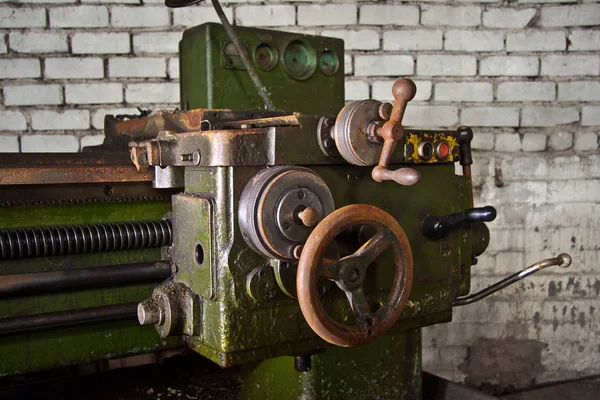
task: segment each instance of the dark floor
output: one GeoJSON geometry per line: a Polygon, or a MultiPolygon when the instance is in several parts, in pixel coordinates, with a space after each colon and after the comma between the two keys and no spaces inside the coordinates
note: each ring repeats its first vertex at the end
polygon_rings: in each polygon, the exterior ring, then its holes
{"type": "Polygon", "coordinates": [[[596,377],[557,384],[512,394],[501,397],[501,399],[508,400],[600,400],[600,378],[596,377]]]}
{"type": "MultiPolygon", "coordinates": [[[[59,398],[63,400],[77,399],[100,400],[108,399],[123,400],[238,400],[240,385],[239,372],[237,368],[221,369],[206,359],[197,355],[189,356],[176,356],[165,360],[161,363],[130,368],[125,368],[95,373],[77,377],[77,371],[68,369],[48,375],[49,373],[0,379],[0,400],[45,399],[59,398]]],[[[600,400],[600,378],[596,377],[533,389],[500,397],[504,400],[600,400]]]]}

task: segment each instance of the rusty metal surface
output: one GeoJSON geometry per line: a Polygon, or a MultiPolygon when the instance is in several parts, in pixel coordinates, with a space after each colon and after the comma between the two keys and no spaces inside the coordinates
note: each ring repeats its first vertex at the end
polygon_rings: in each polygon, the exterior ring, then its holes
{"type": "Polygon", "coordinates": [[[170,111],[160,112],[141,118],[136,118],[132,115],[130,119],[125,120],[116,118],[111,116],[107,116],[107,136],[126,136],[128,141],[141,138],[153,138],[161,131],[171,131],[179,133],[205,130],[210,129],[219,129],[229,123],[240,120],[249,120],[282,116],[286,113],[275,111],[254,111],[219,109],[195,109],[187,111],[170,111]]]}
{"type": "Polygon", "coordinates": [[[138,172],[131,163],[126,154],[83,153],[62,154],[25,154],[11,155],[3,154],[0,158],[0,185],[34,185],[57,184],[86,183],[133,182],[141,182],[152,181],[153,172],[138,172]]]}
{"type": "Polygon", "coordinates": [[[397,321],[408,299],[412,284],[413,267],[412,252],[406,234],[394,218],[379,208],[365,204],[355,204],[338,209],[323,220],[311,234],[304,246],[298,267],[297,282],[298,299],[302,313],[313,330],[326,341],[341,346],[355,346],[369,342],[386,333],[397,321]],[[393,248],[395,276],[387,300],[376,312],[372,311],[362,288],[367,267],[389,246],[393,248]],[[347,325],[334,320],[325,310],[319,298],[317,282],[318,275],[334,281],[345,291],[356,318],[357,325],[347,325]],[[330,242],[344,230],[357,225],[366,225],[377,229],[377,233],[355,253],[338,261],[322,259],[324,253],[330,242]]]}
{"type": "Polygon", "coordinates": [[[170,197],[174,190],[154,189],[149,182],[139,182],[117,183],[109,183],[61,184],[29,185],[3,185],[0,191],[0,206],[20,206],[24,205],[63,204],[102,203],[115,203],[139,201],[170,201],[170,197]]]}

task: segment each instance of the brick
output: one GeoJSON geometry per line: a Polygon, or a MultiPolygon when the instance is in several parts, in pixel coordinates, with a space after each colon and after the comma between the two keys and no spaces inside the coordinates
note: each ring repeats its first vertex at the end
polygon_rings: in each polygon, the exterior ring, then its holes
{"type": "Polygon", "coordinates": [[[406,109],[406,113],[403,120],[403,124],[410,127],[426,127],[430,128],[437,127],[443,127],[446,129],[450,126],[455,126],[458,122],[458,109],[454,106],[448,106],[438,105],[434,106],[428,105],[412,105],[406,109]]]}
{"type": "Polygon", "coordinates": [[[492,56],[484,58],[480,62],[480,75],[485,76],[536,76],[539,72],[539,60],[537,57],[523,56],[492,56]]]}
{"type": "Polygon", "coordinates": [[[421,25],[445,26],[476,26],[481,24],[481,8],[478,6],[465,6],[455,7],[443,5],[437,6],[422,6],[421,25]]]}
{"type": "Polygon", "coordinates": [[[0,153],[18,153],[20,150],[19,140],[18,136],[0,135],[0,153]]]}
{"type": "Polygon", "coordinates": [[[26,58],[22,59],[0,59],[0,79],[29,78],[37,78],[41,76],[40,60],[36,59],[30,58],[26,58]]]}
{"type": "Polygon", "coordinates": [[[584,126],[591,126],[600,125],[600,106],[584,106],[582,109],[582,119],[581,124],[584,126]]]}
{"type": "Polygon", "coordinates": [[[556,90],[555,83],[551,82],[504,82],[498,84],[497,97],[498,101],[550,101],[554,100],[556,90]]]}
{"type": "Polygon", "coordinates": [[[445,33],[444,50],[455,51],[487,52],[500,51],[504,49],[504,33],[501,31],[480,31],[452,30],[445,33]]]}
{"type": "Polygon", "coordinates": [[[401,50],[441,50],[443,45],[443,36],[442,31],[439,30],[423,29],[417,30],[385,31],[383,35],[383,49],[388,51],[401,50]]]}
{"type": "Polygon", "coordinates": [[[178,32],[153,32],[151,33],[146,33],[134,34],[133,39],[133,47],[135,53],[178,53],[178,46],[182,36],[182,33],[178,32]]]}
{"type": "Polygon", "coordinates": [[[345,50],[375,50],[380,48],[380,40],[379,33],[374,30],[325,30],[320,34],[323,36],[339,38],[344,40],[344,44],[345,50]]]}
{"type": "Polygon", "coordinates": [[[126,89],[125,96],[125,101],[128,103],[137,103],[141,104],[150,103],[179,103],[179,85],[174,83],[141,83],[137,84],[129,84],[126,89]]]}
{"type": "MultiPolygon", "coordinates": [[[[593,178],[600,178],[600,164],[598,164],[599,159],[599,155],[592,155],[585,157],[581,157],[577,155],[571,155],[569,156],[560,156],[550,159],[550,166],[548,174],[553,179],[580,179],[584,178],[588,179],[593,178]]],[[[568,220],[556,222],[558,226],[565,226],[569,225],[576,226],[580,225],[582,221],[576,221],[566,219],[568,220]]],[[[569,138],[572,145],[572,134],[569,138]]],[[[599,211],[596,215],[600,215],[600,209],[599,211]]],[[[587,215],[585,212],[581,215],[587,215]]],[[[594,205],[599,207],[599,204],[594,205]]]]}
{"type": "Polygon", "coordinates": [[[84,28],[103,27],[108,26],[108,10],[106,6],[93,6],[84,5],[80,6],[57,7],[49,9],[50,23],[50,27],[69,28],[84,28]]]}
{"type": "Polygon", "coordinates": [[[237,7],[235,20],[238,25],[249,26],[282,26],[295,25],[295,7],[290,5],[274,5],[264,6],[245,5],[237,7]]]}
{"type": "Polygon", "coordinates": [[[512,133],[513,134],[507,133],[501,133],[496,136],[495,145],[495,150],[503,152],[516,152],[521,150],[521,140],[519,135],[512,133]]]}
{"type": "Polygon", "coordinates": [[[568,45],[568,51],[594,50],[600,50],[600,30],[572,30],[569,36],[568,45]]]}
{"type": "Polygon", "coordinates": [[[164,27],[170,25],[169,9],[165,7],[133,6],[113,6],[111,9],[111,26],[123,28],[136,27],[140,28],[155,27],[164,27]]]}
{"type": "Polygon", "coordinates": [[[32,32],[11,32],[9,36],[9,46],[12,51],[19,53],[43,53],[68,52],[67,35],[63,33],[52,33],[46,32],[42,33],[32,32]]]}
{"type": "Polygon", "coordinates": [[[82,130],[89,129],[90,125],[90,120],[89,111],[85,110],[66,110],[61,112],[41,110],[31,112],[31,125],[33,130],[42,130],[46,131],[51,130],[82,130]]]}
{"type": "Polygon", "coordinates": [[[546,27],[579,26],[587,26],[600,25],[600,5],[594,4],[588,4],[586,5],[577,5],[550,7],[543,7],[541,10],[540,21],[540,25],[546,27]]]}
{"type": "Polygon", "coordinates": [[[17,111],[7,110],[0,110],[0,131],[10,131],[27,130],[27,124],[26,120],[24,116],[21,112],[17,111]]]}
{"type": "Polygon", "coordinates": [[[461,124],[469,126],[500,127],[514,127],[519,126],[519,109],[514,107],[468,107],[462,109],[461,116],[461,124]]]}
{"type": "Polygon", "coordinates": [[[46,78],[55,79],[85,79],[104,78],[104,66],[102,58],[47,58],[45,61],[45,68],[44,72],[46,78]]]}
{"type": "Polygon", "coordinates": [[[569,132],[555,132],[550,135],[548,144],[550,148],[559,151],[566,150],[572,147],[573,143],[573,134],[569,132]]]}
{"type": "MultiPolygon", "coordinates": [[[[480,201],[482,204],[491,203],[495,205],[518,204],[525,204],[530,206],[545,203],[547,199],[547,182],[537,181],[514,181],[508,183],[501,187],[497,187],[493,184],[484,186],[480,201]]],[[[513,245],[506,246],[502,246],[502,238],[498,238],[498,231],[493,231],[491,246],[496,247],[497,250],[523,250],[523,236],[524,232],[516,230],[511,230],[507,235],[508,237],[504,240],[514,243],[521,243],[517,246],[513,245]]],[[[504,134],[507,135],[514,135],[518,137],[520,135],[516,134],[504,134]]],[[[511,140],[516,141],[516,137],[511,140]]],[[[498,143],[495,147],[498,148],[498,143]]]]}
{"type": "Polygon", "coordinates": [[[523,108],[521,126],[528,126],[547,127],[573,123],[579,121],[579,111],[574,107],[567,107],[563,108],[559,107],[542,107],[531,106],[523,108]]]}
{"type": "Polygon", "coordinates": [[[487,9],[483,13],[483,24],[485,27],[500,28],[525,28],[533,19],[536,13],[536,9],[532,8],[525,9],[501,8],[487,9]]]}
{"type": "MultiPolygon", "coordinates": [[[[216,23],[220,23],[220,20],[211,4],[201,5],[202,6],[177,8],[173,9],[173,20],[175,26],[180,26],[191,27],[210,22],[216,23]]],[[[228,20],[233,22],[233,9],[229,7],[223,7],[223,10],[228,20]]]]}
{"type": "Polygon", "coordinates": [[[508,52],[531,51],[552,51],[565,50],[567,45],[566,34],[562,31],[529,31],[509,33],[508,32],[506,42],[506,49],[508,52]]]}
{"type": "Polygon", "coordinates": [[[548,55],[541,58],[541,75],[562,76],[588,75],[597,76],[600,72],[600,56],[596,55],[548,55]]]}
{"type": "Polygon", "coordinates": [[[88,146],[98,146],[103,144],[105,136],[104,134],[100,134],[98,135],[88,135],[81,137],[80,141],[80,145],[81,149],[88,146]]]}
{"type": "Polygon", "coordinates": [[[345,97],[346,101],[360,100],[369,99],[369,85],[367,82],[360,80],[347,80],[345,83],[345,97]]]}
{"type": "MultiPolygon", "coordinates": [[[[382,101],[393,101],[392,90],[392,86],[395,80],[386,80],[384,81],[375,81],[372,85],[372,98],[382,101]]],[[[432,82],[430,81],[414,80],[417,88],[417,91],[413,101],[426,101],[431,98],[432,90],[432,82]]]]}
{"type": "MultiPolygon", "coordinates": [[[[357,9],[356,5],[350,4],[329,4],[325,5],[298,5],[298,25],[303,26],[320,26],[343,25],[353,25],[357,23],[357,9]]],[[[292,22],[287,25],[294,25],[295,22],[292,17],[292,22]]],[[[264,9],[264,6],[259,6],[260,11],[264,9]]]]}
{"type": "Polygon", "coordinates": [[[474,56],[460,55],[417,55],[417,74],[420,75],[443,76],[472,76],[476,74],[477,68],[476,58],[474,56]]]}
{"type": "Polygon", "coordinates": [[[547,139],[548,139],[546,135],[539,133],[527,133],[523,135],[522,144],[522,151],[535,152],[544,151],[546,148],[547,139]]]}
{"type": "Polygon", "coordinates": [[[135,58],[113,58],[109,60],[109,77],[166,77],[166,60],[162,58],[139,57],[135,58]]]}
{"type": "Polygon", "coordinates": [[[344,57],[344,69],[345,75],[352,75],[354,72],[353,62],[353,58],[351,55],[345,54],[344,57]]]}
{"type": "Polygon", "coordinates": [[[170,58],[168,61],[168,67],[167,69],[168,73],[168,77],[171,79],[179,79],[180,69],[179,63],[179,59],[177,58],[170,58]]]}
{"type": "Polygon", "coordinates": [[[598,137],[596,133],[590,132],[585,133],[579,133],[575,134],[575,141],[573,147],[575,151],[594,151],[598,149],[598,137]]]}
{"type": "Polygon", "coordinates": [[[106,33],[75,33],[71,39],[72,51],[75,54],[125,54],[130,52],[130,38],[129,33],[106,33]]]}
{"type": "Polygon", "coordinates": [[[419,25],[419,8],[415,6],[403,5],[364,5],[360,7],[360,12],[359,23],[366,25],[388,25],[411,26],[419,25]]]}
{"type": "Polygon", "coordinates": [[[33,153],[72,152],[79,152],[79,141],[75,136],[65,135],[26,135],[21,138],[21,151],[25,153],[35,152],[33,153]]]}
{"type": "Polygon", "coordinates": [[[414,61],[412,56],[402,55],[354,55],[355,76],[391,76],[412,75],[414,71],[414,61]]]}
{"type": "MultiPolygon", "coordinates": [[[[551,181],[548,185],[548,203],[558,203],[595,202],[600,201],[600,180],[595,180],[590,179],[586,180],[571,180],[551,181]]],[[[595,236],[598,234],[596,230],[595,236]]],[[[595,244],[597,247],[597,242],[595,244]]]]}
{"type": "Polygon", "coordinates": [[[600,82],[593,80],[595,81],[559,82],[558,87],[558,101],[595,101],[600,100],[600,82]]]}
{"type": "Polygon", "coordinates": [[[4,101],[6,106],[15,106],[20,105],[24,106],[33,105],[54,105],[62,103],[62,98],[61,87],[58,85],[41,85],[35,84],[33,85],[25,85],[5,86],[3,90],[4,96],[4,101]]]}
{"type": "Polygon", "coordinates": [[[129,108],[122,108],[104,108],[95,110],[92,114],[91,121],[92,128],[100,130],[104,129],[104,119],[106,115],[139,115],[139,109],[131,107],[129,108]]]}
{"type": "Polygon", "coordinates": [[[94,104],[121,103],[123,100],[123,88],[121,83],[82,83],[80,84],[67,84],[65,87],[65,99],[67,104],[94,104]]]}
{"type": "Polygon", "coordinates": [[[495,135],[490,133],[485,133],[475,132],[471,145],[473,149],[478,150],[493,150],[495,141],[495,135]]]}
{"type": "Polygon", "coordinates": [[[440,101],[474,102],[491,102],[493,99],[493,87],[491,83],[485,82],[442,82],[435,85],[435,92],[434,99],[440,101]]]}
{"type": "Polygon", "coordinates": [[[46,12],[44,8],[34,8],[18,7],[20,8],[3,6],[4,7],[0,7],[0,19],[2,28],[18,28],[41,27],[46,27],[46,12]]]}

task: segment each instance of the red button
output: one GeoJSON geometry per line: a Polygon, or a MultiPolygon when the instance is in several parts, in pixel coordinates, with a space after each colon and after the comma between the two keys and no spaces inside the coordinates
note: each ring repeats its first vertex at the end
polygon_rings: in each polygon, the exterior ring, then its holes
{"type": "Polygon", "coordinates": [[[438,145],[437,149],[438,157],[442,159],[446,159],[448,157],[450,150],[449,146],[446,142],[442,142],[438,145]]]}

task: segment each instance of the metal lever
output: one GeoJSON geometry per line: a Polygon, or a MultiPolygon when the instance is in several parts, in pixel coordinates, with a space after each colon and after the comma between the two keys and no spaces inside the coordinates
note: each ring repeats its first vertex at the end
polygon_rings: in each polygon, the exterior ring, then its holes
{"type": "Polygon", "coordinates": [[[461,306],[470,304],[480,300],[524,278],[550,266],[559,266],[563,268],[569,267],[573,261],[570,255],[563,253],[554,258],[548,258],[531,265],[525,269],[506,278],[474,294],[458,298],[453,302],[453,306],[461,306]]]}
{"type": "Polygon", "coordinates": [[[382,126],[378,133],[384,140],[383,146],[378,165],[372,170],[372,176],[375,181],[380,182],[387,180],[393,180],[402,185],[412,185],[416,183],[420,180],[420,175],[415,169],[408,173],[407,168],[397,171],[391,171],[387,169],[389,162],[398,141],[404,137],[404,129],[402,125],[402,121],[408,102],[413,99],[416,93],[416,84],[410,79],[403,78],[395,81],[392,88],[392,92],[394,99],[394,103],[389,120],[382,126]],[[404,172],[398,172],[404,170],[404,172]]]}
{"type": "Polygon", "coordinates": [[[491,206],[487,206],[485,207],[468,209],[457,213],[444,216],[426,216],[421,224],[421,233],[425,236],[432,239],[441,239],[445,237],[455,230],[467,223],[480,222],[491,222],[496,218],[497,212],[495,208],[491,206]]]}

